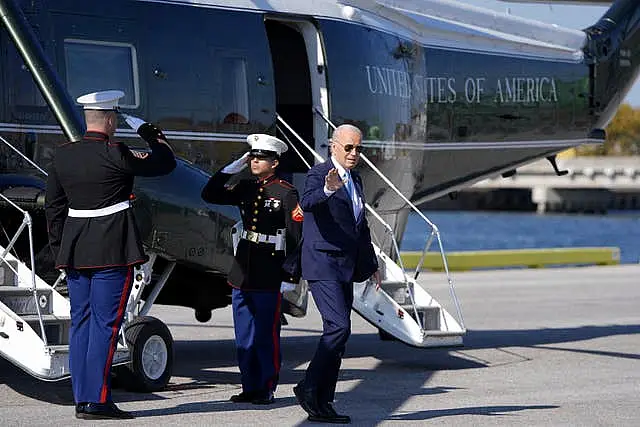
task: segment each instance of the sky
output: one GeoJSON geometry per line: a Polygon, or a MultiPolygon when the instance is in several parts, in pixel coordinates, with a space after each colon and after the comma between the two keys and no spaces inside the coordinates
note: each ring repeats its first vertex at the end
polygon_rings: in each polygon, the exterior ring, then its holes
{"type": "MultiPolygon", "coordinates": [[[[514,15],[574,29],[583,29],[595,23],[606,12],[607,7],[601,6],[545,4],[526,4],[509,2],[505,2],[497,0],[457,0],[457,1],[475,6],[486,8],[502,12],[508,12],[514,15]]],[[[640,78],[627,96],[626,101],[634,107],[640,107],[640,78]]]]}

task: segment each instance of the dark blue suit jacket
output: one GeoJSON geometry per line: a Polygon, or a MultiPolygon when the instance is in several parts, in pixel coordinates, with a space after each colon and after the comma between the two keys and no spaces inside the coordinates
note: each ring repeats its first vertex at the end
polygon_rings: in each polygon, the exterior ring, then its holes
{"type": "MultiPolygon", "coordinates": [[[[379,268],[371,241],[370,230],[366,219],[364,206],[357,220],[354,216],[352,206],[345,185],[329,197],[324,194],[325,176],[334,167],[333,162],[329,160],[311,168],[307,173],[304,192],[299,203],[304,211],[303,232],[301,255],[302,277],[307,280],[334,280],[344,282],[360,282],[366,280],[379,268]]],[[[357,193],[365,204],[361,178],[357,172],[350,171],[357,193]]]]}

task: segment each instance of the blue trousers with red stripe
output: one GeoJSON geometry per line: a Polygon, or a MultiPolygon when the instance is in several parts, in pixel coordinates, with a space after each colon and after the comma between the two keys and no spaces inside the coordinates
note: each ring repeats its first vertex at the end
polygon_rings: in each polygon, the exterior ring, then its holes
{"type": "Polygon", "coordinates": [[[280,337],[280,315],[282,294],[278,291],[273,292],[259,291],[245,291],[234,288],[232,292],[232,303],[238,362],[241,374],[243,392],[274,392],[277,386],[281,364],[280,337]]]}
{"type": "Polygon", "coordinates": [[[70,352],[70,368],[73,392],[76,403],[84,402],[105,403],[111,401],[111,365],[132,284],[133,267],[118,267],[102,269],[67,269],[67,280],[71,309],[70,352]]]}

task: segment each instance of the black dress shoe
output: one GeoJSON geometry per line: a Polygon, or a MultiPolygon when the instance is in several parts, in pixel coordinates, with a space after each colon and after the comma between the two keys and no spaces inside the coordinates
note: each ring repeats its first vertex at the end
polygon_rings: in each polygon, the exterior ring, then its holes
{"type": "Polygon", "coordinates": [[[86,402],[77,402],[75,406],[75,413],[77,418],[78,414],[84,412],[84,407],[85,409],[86,402]]]}
{"type": "Polygon", "coordinates": [[[112,402],[100,403],[89,402],[85,404],[81,411],[76,413],[76,417],[82,419],[89,419],[93,420],[98,419],[133,419],[134,417],[131,413],[121,410],[112,402]]]}
{"type": "Polygon", "coordinates": [[[346,415],[338,414],[335,410],[331,403],[327,402],[328,403],[323,403],[319,405],[321,410],[321,415],[325,416],[330,418],[328,419],[324,417],[323,422],[327,422],[339,424],[349,424],[351,421],[350,417],[346,415]]]}
{"type": "Polygon", "coordinates": [[[270,392],[267,392],[257,393],[251,403],[257,405],[268,405],[274,403],[275,399],[274,398],[273,392],[268,391],[270,392]]]}
{"type": "Polygon", "coordinates": [[[239,394],[238,394],[231,396],[230,401],[236,403],[249,403],[253,401],[256,397],[256,393],[253,391],[246,392],[244,391],[239,394]]]}
{"type": "Polygon", "coordinates": [[[313,422],[317,422],[337,424],[348,424],[352,422],[350,416],[338,414],[329,403],[326,404],[322,404],[320,408],[320,412],[317,414],[308,416],[308,420],[313,422]]]}
{"type": "Polygon", "coordinates": [[[305,388],[304,383],[302,382],[294,386],[293,390],[298,402],[303,409],[311,416],[319,415],[321,411],[318,405],[315,391],[313,389],[305,388]]]}

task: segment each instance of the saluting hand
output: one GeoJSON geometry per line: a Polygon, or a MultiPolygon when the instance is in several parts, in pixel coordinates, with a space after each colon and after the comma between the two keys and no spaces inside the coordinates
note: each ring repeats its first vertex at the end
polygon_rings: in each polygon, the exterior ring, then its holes
{"type": "Polygon", "coordinates": [[[126,123],[135,131],[137,132],[141,125],[142,126],[145,122],[145,120],[127,114],[121,113],[122,117],[124,118],[126,123]]]}
{"type": "Polygon", "coordinates": [[[336,191],[342,187],[344,183],[338,173],[337,168],[332,168],[328,173],[325,178],[325,184],[326,188],[330,191],[336,191]]]}
{"type": "Polygon", "coordinates": [[[228,174],[236,174],[240,172],[245,169],[248,165],[249,156],[250,152],[246,152],[242,157],[236,160],[223,168],[221,172],[228,174]]]}

